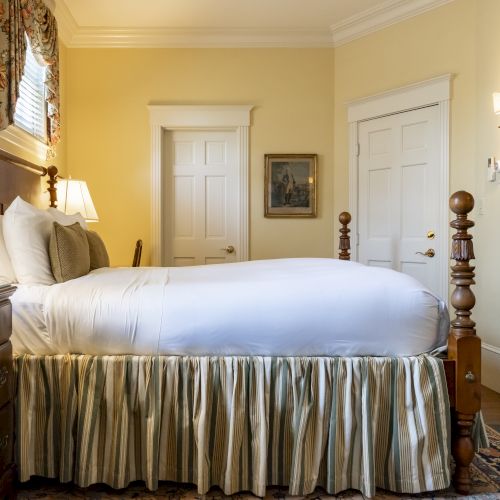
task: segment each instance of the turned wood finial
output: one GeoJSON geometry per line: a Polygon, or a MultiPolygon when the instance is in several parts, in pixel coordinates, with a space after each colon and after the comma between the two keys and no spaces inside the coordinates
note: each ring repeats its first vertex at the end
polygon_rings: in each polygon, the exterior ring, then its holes
{"type": "Polygon", "coordinates": [[[42,176],[48,175],[50,179],[46,182],[49,186],[47,190],[49,192],[50,202],[50,207],[57,208],[57,191],[56,187],[58,175],[58,170],[56,166],[51,166],[46,168],[42,174],[42,176]]]}
{"type": "Polygon", "coordinates": [[[341,225],[340,231],[339,244],[339,260],[350,260],[350,235],[349,237],[350,230],[347,225],[351,222],[351,215],[347,212],[342,212],[339,216],[339,221],[341,225]]]}
{"type": "Polygon", "coordinates": [[[471,486],[470,465],[474,456],[474,446],[472,438],[472,429],[476,413],[481,409],[481,342],[475,331],[475,323],[471,318],[471,311],[475,304],[475,296],[470,287],[475,283],[474,267],[468,262],[474,258],[472,235],[467,232],[475,223],[467,218],[474,206],[474,200],[471,194],[460,190],[451,196],[449,202],[450,208],[457,217],[449,225],[457,231],[452,237],[451,258],[456,262],[451,267],[451,283],[455,286],[450,301],[455,310],[455,318],[451,322],[448,344],[448,358],[455,360],[455,406],[453,414],[454,430],[452,441],[452,452],[455,462],[455,470],[453,480],[456,490],[462,494],[469,494],[471,486]]]}
{"type": "Polygon", "coordinates": [[[456,287],[452,294],[451,303],[456,311],[456,317],[451,323],[452,328],[450,332],[456,335],[475,335],[475,323],[471,318],[471,310],[475,304],[475,297],[470,287],[474,283],[474,267],[469,265],[469,260],[475,259],[472,239],[472,235],[468,233],[468,229],[474,226],[474,222],[468,219],[467,215],[474,208],[474,200],[471,194],[464,191],[460,191],[453,194],[450,198],[450,209],[458,216],[449,225],[458,231],[452,237],[451,258],[457,262],[452,266],[451,281],[456,287]]]}

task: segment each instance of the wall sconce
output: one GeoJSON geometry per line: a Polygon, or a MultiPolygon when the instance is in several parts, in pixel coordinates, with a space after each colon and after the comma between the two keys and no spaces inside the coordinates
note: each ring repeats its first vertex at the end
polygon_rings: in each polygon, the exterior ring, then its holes
{"type": "MultiPolygon", "coordinates": [[[[500,172],[500,165],[498,161],[497,161],[495,157],[489,157],[488,160],[488,179],[491,183],[496,181],[496,174],[500,172]]],[[[494,92],[493,95],[493,110],[496,115],[500,115],[500,92],[494,92]]]]}

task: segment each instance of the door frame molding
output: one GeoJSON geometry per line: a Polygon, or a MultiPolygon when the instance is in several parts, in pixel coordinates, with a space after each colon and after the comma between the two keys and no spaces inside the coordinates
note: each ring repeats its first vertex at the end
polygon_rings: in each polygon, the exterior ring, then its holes
{"type": "MultiPolygon", "coordinates": [[[[360,122],[434,105],[438,105],[440,124],[440,134],[439,138],[441,146],[439,203],[440,211],[438,232],[443,235],[438,248],[440,255],[448,255],[448,236],[449,231],[448,220],[449,175],[450,111],[451,85],[453,74],[446,74],[440,76],[348,102],[349,146],[349,209],[352,216],[351,228],[353,244],[352,255],[354,260],[358,260],[359,235],[358,230],[358,178],[359,126],[360,122]]],[[[448,271],[447,260],[443,258],[439,278],[440,288],[443,292],[443,300],[447,301],[448,295],[448,271]]]]}
{"type": "Polygon", "coordinates": [[[164,162],[166,156],[163,146],[163,136],[165,130],[217,130],[224,129],[236,132],[237,154],[239,177],[239,192],[238,237],[239,261],[248,260],[249,255],[249,134],[251,105],[148,105],[151,131],[151,262],[153,266],[160,266],[165,265],[164,258],[167,234],[165,228],[166,214],[164,214],[165,182],[164,162]]]}

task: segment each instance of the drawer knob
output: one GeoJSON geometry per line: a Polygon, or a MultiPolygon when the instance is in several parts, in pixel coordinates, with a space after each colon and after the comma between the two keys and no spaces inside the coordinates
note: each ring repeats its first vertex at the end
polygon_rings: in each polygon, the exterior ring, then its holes
{"type": "Polygon", "coordinates": [[[9,442],[9,435],[5,435],[1,438],[0,439],[0,449],[2,449],[6,448],[9,442]]]}
{"type": "Polygon", "coordinates": [[[5,367],[1,367],[0,370],[0,386],[2,386],[7,382],[9,373],[7,368],[5,367]]]}

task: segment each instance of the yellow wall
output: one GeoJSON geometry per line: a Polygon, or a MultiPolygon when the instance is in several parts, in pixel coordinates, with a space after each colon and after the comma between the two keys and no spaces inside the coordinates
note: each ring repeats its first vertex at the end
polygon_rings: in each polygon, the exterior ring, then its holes
{"type": "MultiPolygon", "coordinates": [[[[84,177],[89,183],[102,221],[96,226],[107,243],[114,264],[129,264],[137,237],[145,239],[147,264],[150,223],[149,173],[150,167],[147,103],[192,104],[254,104],[251,133],[251,258],[294,256],[331,256],[335,252],[338,226],[334,216],[348,207],[348,134],[346,105],[348,101],[447,73],[454,73],[451,106],[450,190],[469,189],[484,206],[484,216],[475,211],[478,284],[476,288],[478,303],[474,312],[479,333],[488,344],[500,349],[500,330],[495,312],[498,308],[500,267],[497,255],[500,239],[496,214],[500,212],[500,181],[492,185],[486,181],[486,158],[494,153],[500,154],[500,122],[491,111],[491,92],[500,90],[500,47],[493,36],[500,13],[499,0],[456,0],[444,6],[334,49],[223,49],[219,50],[145,49],[71,49],[67,51],[66,72],[67,130],[67,170],[75,177],[84,177]],[[317,152],[320,158],[319,218],[315,220],[268,220],[263,217],[263,155],[272,152],[317,152]]],[[[500,364],[498,355],[484,350],[484,381],[500,391],[500,364]]]]}
{"type": "MultiPolygon", "coordinates": [[[[500,232],[496,214],[500,213],[500,180],[493,184],[487,182],[486,160],[495,152],[500,156],[500,131],[496,128],[500,123],[493,113],[491,93],[500,90],[500,47],[490,34],[500,16],[500,2],[496,0],[457,0],[442,7],[352,42],[335,50],[334,72],[335,88],[335,112],[334,135],[335,139],[334,196],[333,200],[334,212],[338,213],[348,205],[348,145],[347,106],[348,101],[447,73],[455,74],[452,86],[450,162],[450,193],[460,189],[466,189],[475,195],[477,202],[471,217],[476,221],[475,240],[477,263],[477,285],[475,289],[477,305],[473,313],[478,332],[485,342],[500,351],[500,328],[496,312],[500,298],[500,261],[496,255],[500,245],[500,232]],[[478,203],[484,205],[484,215],[479,214],[478,203]]],[[[500,355],[483,349],[483,382],[500,392],[500,355]]]]}
{"type": "Polygon", "coordinates": [[[482,215],[479,210],[475,210],[475,220],[477,224],[475,245],[477,283],[476,287],[477,305],[474,311],[474,317],[478,325],[478,331],[485,343],[492,346],[498,350],[498,354],[483,349],[483,382],[500,393],[500,324],[498,314],[498,309],[500,302],[500,260],[499,256],[500,242],[500,174],[494,184],[487,181],[487,157],[494,155],[500,156],[500,118],[494,115],[492,105],[492,93],[500,91],[500,44],[489,34],[495,28],[500,18],[500,2],[496,0],[479,0],[478,5],[478,13],[476,22],[477,42],[477,90],[475,101],[477,113],[477,127],[476,132],[477,152],[473,167],[476,174],[476,201],[483,206],[482,215]]]}
{"type": "Polygon", "coordinates": [[[470,0],[457,0],[447,5],[357,40],[336,49],[334,77],[335,83],[335,183],[333,204],[337,214],[348,206],[348,147],[347,102],[356,99],[448,73],[456,74],[453,82],[451,110],[450,181],[452,190],[457,188],[474,189],[474,175],[475,147],[473,139],[475,132],[475,28],[473,20],[475,15],[475,2],[470,0]]]}
{"type": "Polygon", "coordinates": [[[150,225],[150,131],[147,105],[151,103],[188,104],[253,104],[250,149],[250,209],[251,259],[290,256],[332,256],[334,249],[332,234],[333,140],[333,49],[101,49],[70,49],[67,63],[68,121],[68,171],[75,178],[86,178],[101,220],[95,227],[102,235],[110,251],[112,264],[129,266],[136,238],[141,237],[145,243],[145,265],[149,259],[150,225]],[[297,220],[264,219],[263,211],[264,153],[317,153],[319,157],[319,215],[317,219],[297,220]]]}

